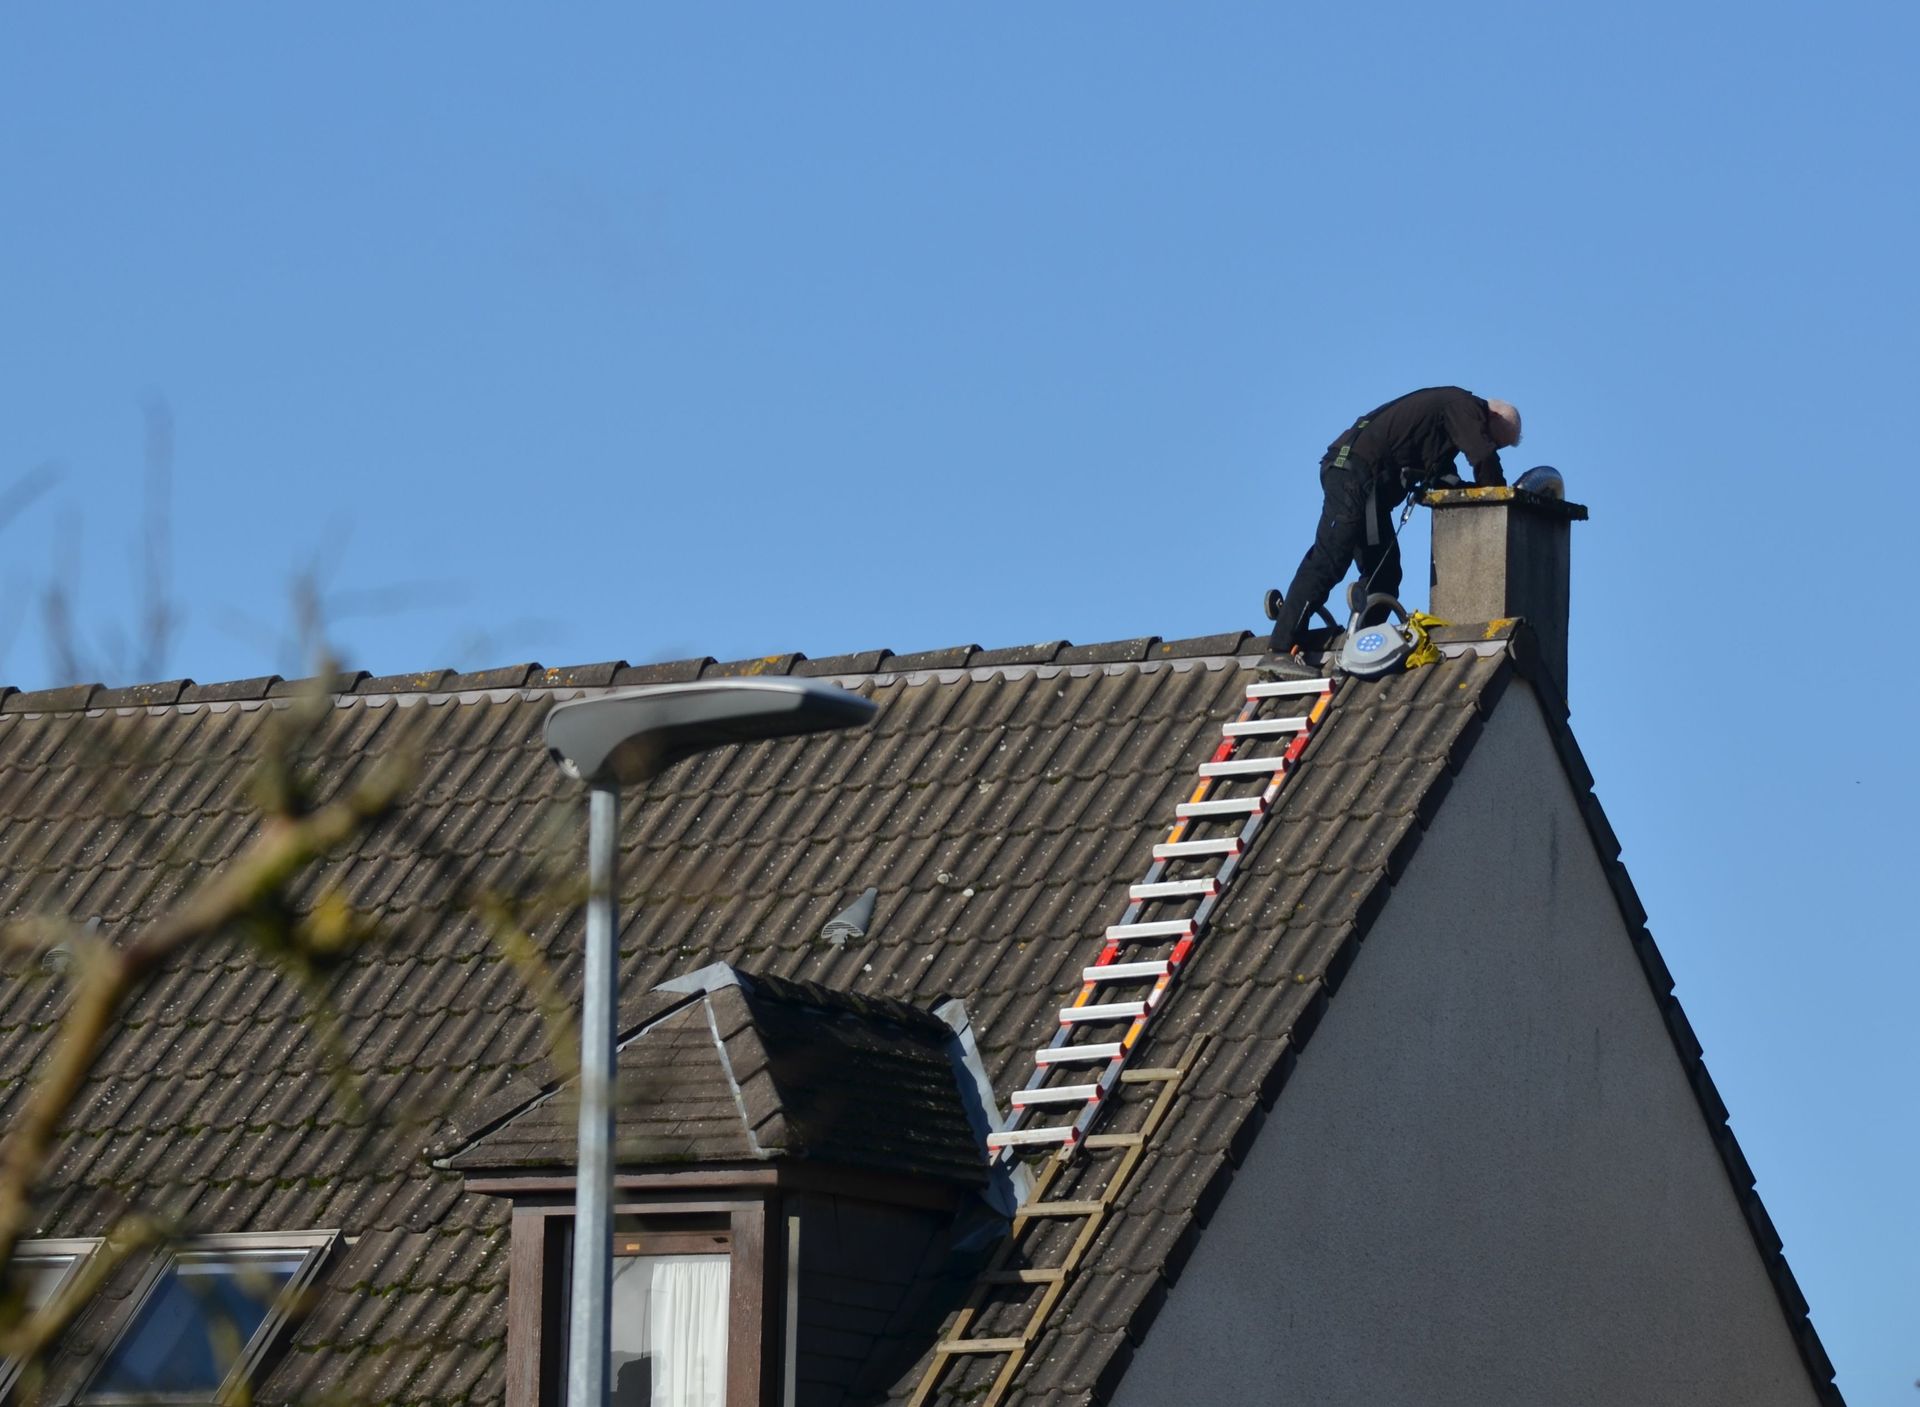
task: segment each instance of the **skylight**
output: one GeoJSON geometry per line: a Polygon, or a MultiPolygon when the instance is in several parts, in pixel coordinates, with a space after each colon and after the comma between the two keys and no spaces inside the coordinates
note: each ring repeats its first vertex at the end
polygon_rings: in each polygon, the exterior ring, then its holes
{"type": "Polygon", "coordinates": [[[298,1306],[298,1292],[310,1282],[334,1237],[331,1232],[294,1235],[250,1235],[200,1239],[172,1251],[134,1299],[134,1308],[81,1399],[87,1402],[212,1400],[252,1373],[298,1306]]]}
{"type": "MultiPolygon", "coordinates": [[[[29,1240],[19,1243],[12,1268],[24,1290],[26,1311],[30,1314],[50,1302],[73,1277],[100,1243],[98,1239],[29,1240]]],[[[12,1360],[0,1361],[0,1396],[11,1390],[21,1366],[12,1360]]]]}

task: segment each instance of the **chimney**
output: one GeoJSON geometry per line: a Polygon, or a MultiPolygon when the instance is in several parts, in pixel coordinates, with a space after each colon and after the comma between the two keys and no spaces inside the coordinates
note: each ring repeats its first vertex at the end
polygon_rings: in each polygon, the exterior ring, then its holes
{"type": "Polygon", "coordinates": [[[1430,613],[1459,625],[1524,616],[1534,635],[1544,665],[1566,697],[1569,602],[1569,524],[1589,517],[1585,506],[1512,487],[1470,487],[1430,491],[1423,500],[1433,511],[1430,613]]]}

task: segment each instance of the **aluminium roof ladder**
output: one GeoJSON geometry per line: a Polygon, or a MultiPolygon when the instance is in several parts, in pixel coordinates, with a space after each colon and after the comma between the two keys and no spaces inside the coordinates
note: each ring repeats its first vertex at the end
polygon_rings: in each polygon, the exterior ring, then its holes
{"type": "Polygon", "coordinates": [[[1034,1070],[1002,1127],[987,1139],[996,1160],[1055,1151],[956,1315],[937,1343],[907,1407],[932,1407],[940,1393],[978,1407],[998,1407],[1124,1194],[1181,1089],[1193,1077],[1208,1039],[1200,1035],[1170,1066],[1131,1069],[1128,1062],[1141,1049],[1315,731],[1328,712],[1336,685],[1332,680],[1250,682],[1236,719],[1226,724],[1165,840],[1153,846],[1150,865],[1105,939],[1050,1043],[1034,1053],[1034,1070]],[[1094,1127],[1132,1089],[1156,1090],[1136,1128],[1100,1133],[1094,1127]],[[1286,740],[1280,751],[1255,751],[1275,739],[1286,740]],[[1088,1166],[1110,1153],[1119,1159],[1112,1166],[1088,1166]]]}
{"type": "Polygon", "coordinates": [[[1217,747],[1200,767],[1189,799],[1177,805],[1175,821],[1164,842],[1152,846],[1150,865],[1139,883],[1131,885],[1122,918],[1105,930],[1103,945],[1071,1002],[1059,1010],[1059,1028],[1049,1044],[1034,1053],[1034,1068],[1026,1084],[1011,1095],[1012,1108],[1001,1129],[988,1136],[988,1149],[999,1160],[1052,1147],[1063,1162],[1075,1156],[1119,1086],[1130,1059],[1166,1004],[1313,734],[1330,707],[1336,680],[1250,682],[1237,717],[1223,726],[1217,747]],[[1283,741],[1280,752],[1255,753],[1253,749],[1283,741]]]}

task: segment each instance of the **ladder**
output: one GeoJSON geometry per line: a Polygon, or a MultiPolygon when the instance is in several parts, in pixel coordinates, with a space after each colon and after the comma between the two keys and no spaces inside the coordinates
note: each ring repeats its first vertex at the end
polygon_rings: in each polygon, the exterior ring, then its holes
{"type": "Polygon", "coordinates": [[[1096,962],[1082,971],[1082,985],[1049,1045],[1035,1052],[1033,1073],[987,1146],[996,1161],[1053,1153],[933,1354],[907,1407],[927,1407],[941,1390],[973,1407],[998,1407],[1118,1203],[1206,1046],[1203,1034],[1170,1067],[1133,1069],[1128,1064],[1146,1037],[1332,701],[1334,680],[1251,682],[1235,720],[1227,723],[1166,839],[1155,847],[1143,881],[1131,886],[1120,923],[1108,928],[1096,962]],[[1125,1090],[1157,1088],[1143,1119],[1125,1090]],[[1056,1084],[1056,1076],[1099,1066],[1098,1078],[1056,1084]],[[1093,1126],[1109,1114],[1122,1129],[1096,1132],[1093,1126]],[[1255,751],[1283,739],[1280,751],[1255,751]],[[1027,1122],[1045,1112],[1056,1122],[1027,1122]]]}
{"type": "Polygon", "coordinates": [[[979,1380],[968,1385],[948,1384],[960,1399],[984,1407],[998,1407],[1046,1321],[1068,1289],[1071,1279],[1123,1194],[1156,1131],[1167,1118],[1180,1085],[1191,1075],[1208,1040],[1203,1034],[1169,1069],[1128,1069],[1121,1077],[1126,1085],[1153,1085],[1159,1088],[1142,1124],[1132,1131],[1091,1134],[1086,1141],[1089,1154],[1106,1148],[1121,1152],[1119,1164],[1094,1187],[1071,1187],[1065,1197],[1055,1195],[1072,1173],[1069,1163],[1050,1159],[987,1265],[976,1277],[968,1297],[934,1352],[908,1407],[927,1407],[951,1370],[971,1370],[979,1380]],[[995,1371],[990,1360],[997,1355],[1005,1358],[995,1371]]]}
{"type": "Polygon", "coordinates": [[[1049,1043],[1034,1053],[1034,1069],[1026,1084],[1012,1094],[1010,1115],[986,1142],[994,1159],[1012,1159],[1031,1151],[1056,1150],[1060,1162],[1074,1158],[1124,1079],[1128,1062],[1168,998],[1332,701],[1334,679],[1250,682],[1237,717],[1223,726],[1218,746],[1198,770],[1197,783],[1188,800],[1176,806],[1176,820],[1165,841],[1154,846],[1144,879],[1130,887],[1121,921],[1106,928],[1099,955],[1082,973],[1082,986],[1070,1004],[1059,1011],[1059,1028],[1049,1043]],[[1253,748],[1284,742],[1281,752],[1254,753],[1253,748]]]}

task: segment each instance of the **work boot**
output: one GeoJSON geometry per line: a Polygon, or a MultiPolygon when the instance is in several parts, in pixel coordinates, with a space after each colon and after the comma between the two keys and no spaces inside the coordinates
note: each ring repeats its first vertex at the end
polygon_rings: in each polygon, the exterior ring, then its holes
{"type": "Polygon", "coordinates": [[[1297,681],[1322,678],[1320,671],[1296,652],[1280,653],[1271,651],[1261,657],[1255,667],[1257,672],[1271,679],[1297,681]]]}

